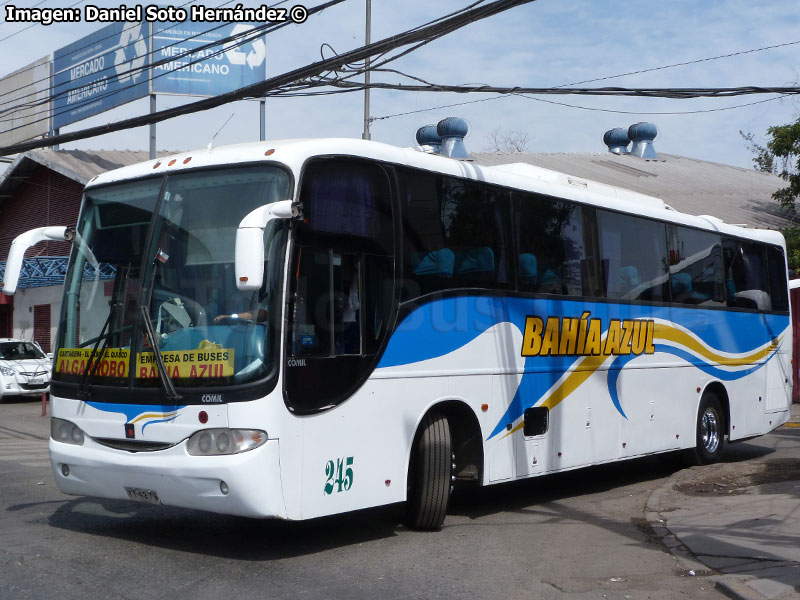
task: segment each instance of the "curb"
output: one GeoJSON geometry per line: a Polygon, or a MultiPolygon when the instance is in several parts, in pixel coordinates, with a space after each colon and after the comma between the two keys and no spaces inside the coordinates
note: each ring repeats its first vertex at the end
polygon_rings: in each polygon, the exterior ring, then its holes
{"type": "Polygon", "coordinates": [[[721,576],[709,578],[715,583],[715,589],[733,600],[766,600],[766,596],[761,594],[746,584],[750,577],[742,577],[734,575],[721,575],[721,576]]]}
{"type": "Polygon", "coordinates": [[[720,574],[700,561],[667,526],[665,519],[661,518],[659,510],[663,494],[672,489],[675,485],[691,478],[693,472],[691,468],[676,471],[660,486],[651,493],[647,500],[644,512],[644,517],[655,535],[664,546],[668,549],[679,565],[679,570],[694,576],[708,576],[709,581],[713,582],[716,589],[726,596],[735,600],[769,600],[745,582],[752,580],[752,576],[741,576],[726,574],[720,574]]]}
{"type": "Polygon", "coordinates": [[[650,494],[645,505],[644,516],[655,536],[667,548],[678,563],[679,570],[694,576],[701,576],[716,575],[715,571],[696,558],[677,536],[670,531],[666,524],[666,520],[662,518],[659,511],[661,502],[661,497],[675,485],[688,478],[691,473],[691,469],[682,469],[672,475],[660,486],[650,494]]]}

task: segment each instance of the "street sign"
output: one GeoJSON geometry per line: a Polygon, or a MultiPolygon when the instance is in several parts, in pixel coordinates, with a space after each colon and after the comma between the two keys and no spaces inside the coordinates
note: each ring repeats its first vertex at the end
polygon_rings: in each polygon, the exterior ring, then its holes
{"type": "Polygon", "coordinates": [[[240,88],[264,80],[266,73],[266,47],[263,36],[257,36],[236,47],[237,41],[227,42],[221,46],[213,46],[201,51],[199,47],[242,33],[254,30],[253,24],[221,22],[187,22],[155,24],[153,36],[154,62],[165,60],[169,61],[153,68],[153,93],[198,96],[213,96],[240,88]]]}
{"type": "Polygon", "coordinates": [[[69,45],[54,52],[54,78],[53,127],[57,128],[86,118],[148,95],[149,89],[148,49],[150,24],[145,22],[118,22],[109,25],[69,45]]]}
{"type": "Polygon", "coordinates": [[[0,145],[10,145],[47,134],[50,128],[49,110],[51,104],[47,101],[50,90],[50,60],[48,55],[24,67],[0,80],[0,132],[0,145]]]}

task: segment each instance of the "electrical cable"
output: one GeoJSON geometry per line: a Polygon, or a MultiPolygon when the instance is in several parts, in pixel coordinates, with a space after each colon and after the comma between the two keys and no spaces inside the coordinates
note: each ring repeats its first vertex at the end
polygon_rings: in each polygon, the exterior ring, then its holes
{"type": "Polygon", "coordinates": [[[626,111],[589,107],[542,99],[523,94],[514,94],[520,97],[530,100],[571,108],[589,111],[635,115],[685,115],[727,111],[770,102],[788,97],[794,94],[784,94],[763,100],[732,106],[712,109],[708,109],[685,111],[654,111],[650,112],[626,111]]]}
{"type": "MultiPolygon", "coordinates": [[[[590,79],[572,83],[553,86],[553,88],[562,88],[638,74],[662,70],[732,57],[800,44],[800,40],[777,44],[709,57],[651,68],[632,71],[620,74],[590,79]]],[[[503,95],[494,97],[421,109],[377,117],[372,117],[371,121],[383,120],[406,115],[432,111],[475,103],[501,99],[509,96],[503,95]]],[[[731,108],[738,108],[753,105],[749,103],[726,109],[713,109],[717,110],[727,110],[731,108]]],[[[660,114],[658,113],[629,113],[633,114],[660,114]]],[[[561,102],[562,106],[573,106],[561,102]]],[[[408,77],[408,74],[400,74],[408,77]]],[[[575,107],[580,108],[590,109],[584,107],[575,107]]],[[[673,114],[671,113],[659,113],[663,114],[673,114]]],[[[766,101],[761,101],[756,104],[766,101]]]]}
{"type": "Polygon", "coordinates": [[[282,86],[289,85],[357,61],[425,40],[435,39],[474,22],[490,17],[515,7],[530,3],[536,0],[497,0],[459,13],[435,24],[424,26],[389,37],[353,50],[331,59],[321,60],[250,85],[209,98],[147,114],[38,140],[32,140],[11,145],[0,147],[0,155],[16,153],[36,148],[54,145],[159,122],[168,119],[209,109],[236,100],[261,97],[282,86]]]}
{"type": "MultiPolygon", "coordinates": [[[[59,111],[54,111],[49,108],[28,115],[33,116],[45,114],[45,116],[19,126],[0,131],[0,135],[21,127],[28,126],[74,110],[81,107],[126,91],[169,74],[171,71],[165,71],[157,75],[151,75],[143,81],[125,85],[119,88],[91,96],[73,103],[59,111]]],[[[204,46],[202,48],[224,44],[228,44],[227,48],[222,48],[205,56],[191,60],[182,67],[183,68],[208,60],[223,53],[239,47],[261,37],[265,32],[259,31],[257,35],[253,35],[253,31],[248,31],[204,46]]],[[[169,63],[191,52],[180,54],[152,63],[145,67],[139,67],[120,73],[120,76],[132,71],[143,72],[148,69],[169,63]]],[[[51,100],[76,90],[91,87],[92,83],[65,90],[51,96],[51,100]]],[[[27,107],[49,105],[49,99],[30,104],[27,107]]],[[[15,121],[14,117],[0,119],[0,122],[15,121]]],[[[199,48],[192,51],[197,52],[199,48]]]]}
{"type": "MultiPolygon", "coordinates": [[[[40,1],[33,5],[29,7],[16,7],[19,8],[24,8],[25,10],[29,10],[33,8],[35,8],[47,1],[48,0],[40,0],[40,1]]],[[[1,7],[8,3],[9,2],[3,2],[0,6],[1,7]]],[[[7,21],[6,21],[2,24],[6,24],[9,22],[7,21]]]]}
{"type": "MultiPolygon", "coordinates": [[[[115,37],[140,26],[139,21],[134,24],[124,28],[118,33],[109,34],[90,43],[74,49],[72,52],[77,53],[110,38],[115,37]]],[[[16,92],[44,81],[49,81],[50,77],[48,76],[0,94],[0,98],[16,92]]],[[[35,91],[28,94],[19,96],[10,101],[0,102],[0,107],[21,99],[36,95],[35,91]]],[[[17,75],[33,69],[38,65],[32,65],[15,72],[17,75]]],[[[153,32],[153,36],[157,35],[171,28],[173,25],[171,24],[156,32],[153,32]]],[[[233,0],[227,0],[217,5],[216,9],[229,4],[235,0],[233,0]]],[[[183,4],[176,8],[182,8],[197,1],[198,0],[188,0],[183,4]]],[[[137,40],[133,40],[121,48],[128,48],[135,44],[137,40]]],[[[221,25],[205,31],[207,33],[223,26],[221,25]]],[[[184,39],[188,40],[203,34],[197,34],[184,39]]],[[[151,48],[146,55],[154,54],[151,48]]],[[[164,47],[167,48],[179,43],[177,42],[164,47]]],[[[281,4],[289,0],[282,0],[276,4],[281,4]]],[[[108,70],[114,67],[109,67],[100,71],[108,70]]]]}
{"type": "MultiPolygon", "coordinates": [[[[262,26],[206,44],[180,54],[156,61],[142,67],[137,67],[121,72],[119,76],[136,72],[140,72],[165,64],[170,63],[185,56],[198,53],[203,50],[222,45],[219,49],[213,52],[192,60],[181,67],[184,68],[210,59],[257,39],[271,32],[293,23],[288,21],[279,23],[268,23],[262,26]]],[[[79,107],[114,95],[123,92],[143,83],[134,83],[100,94],[94,95],[81,101],[72,104],[65,110],[51,113],[50,109],[35,113],[31,116],[44,113],[48,116],[32,121],[28,121],[23,125],[0,131],[0,135],[31,124],[47,120],[52,116],[56,116],[74,110],[79,107]]],[[[326,8],[345,1],[346,0],[331,0],[326,3],[308,10],[309,16],[326,8]]],[[[76,89],[81,89],[92,84],[86,84],[81,86],[53,94],[49,97],[53,99],[76,89]]],[[[169,70],[154,76],[150,75],[146,81],[150,81],[169,74],[169,70]]],[[[47,99],[27,105],[30,107],[47,104],[47,99]]],[[[226,26],[226,22],[211,30],[226,26]]],[[[0,122],[12,120],[12,119],[1,119],[0,122]]]]}
{"type": "MultiPolygon", "coordinates": [[[[152,74],[152,68],[164,64],[171,62],[188,54],[197,53],[203,50],[223,44],[222,48],[215,51],[200,58],[192,60],[183,67],[186,67],[207,60],[249,42],[253,39],[259,38],[262,31],[264,31],[264,35],[292,23],[289,22],[282,22],[280,23],[267,23],[248,31],[212,42],[181,54],[154,62],[147,66],[133,68],[118,74],[118,76],[141,71],[150,68],[151,75],[149,81],[168,74],[168,71],[154,76],[152,74]],[[237,43],[229,43],[237,38],[241,38],[237,43]],[[223,46],[227,44],[227,49],[223,46]],[[269,27],[269,31],[265,30],[269,27]]],[[[138,83],[133,83],[118,89],[112,90],[101,94],[97,94],[78,102],[63,110],[51,114],[49,109],[45,111],[40,111],[29,116],[46,113],[48,116],[32,121],[28,121],[24,124],[1,131],[0,134],[7,133],[16,129],[49,119],[51,117],[57,116],[74,110],[83,106],[125,91],[137,85],[142,85],[138,83]]],[[[333,0],[308,10],[308,14],[310,15],[340,3],[345,0],[333,0]]],[[[461,10],[462,11],[467,10],[486,1],[487,0],[479,0],[461,10]]],[[[66,90],[51,95],[51,99],[63,95],[71,90],[66,90]]],[[[44,100],[28,106],[42,105],[48,102],[44,100]]],[[[11,118],[2,120],[0,122],[5,122],[12,121],[15,119],[11,118]]],[[[441,21],[441,17],[430,22],[434,23],[441,21]]],[[[224,24],[209,30],[212,31],[226,25],[224,24]]],[[[446,16],[456,15],[459,11],[455,11],[446,16]]],[[[277,4],[285,3],[288,0],[283,0],[277,4]]],[[[86,85],[76,88],[81,89],[86,85]]],[[[428,43],[429,40],[422,43],[428,43]]]]}
{"type": "Polygon", "coordinates": [[[704,58],[651,68],[638,70],[611,76],[608,76],[581,81],[569,84],[563,84],[555,87],[566,87],[585,84],[627,76],[657,71],[677,67],[684,66],[726,58],[773,49],[793,45],[800,44],[800,40],[788,42],[779,44],[735,52],[727,54],[704,58]]]}
{"type": "MultiPolygon", "coordinates": [[[[85,86],[85,83],[74,88],[68,88],[59,92],[51,91],[48,98],[29,103],[25,103],[25,107],[39,106],[47,103],[60,96],[85,86]]],[[[210,29],[165,46],[159,50],[165,49],[206,34],[219,28],[224,27],[226,22],[210,29]]],[[[1,94],[0,98],[25,88],[50,79],[49,76],[1,94]]],[[[134,74],[149,68],[149,64],[144,66],[133,68],[117,74],[117,76],[134,74]]],[[[78,52],[82,49],[92,46],[104,40],[120,35],[116,33],[106,36],[73,51],[78,52]]],[[[36,95],[36,91],[25,95],[19,96],[11,100],[0,102],[1,107],[21,99],[36,95]]],[[[152,34],[153,37],[175,26],[171,24],[152,34]]],[[[98,74],[106,71],[115,70],[115,64],[93,73],[98,74]]],[[[18,110],[20,106],[16,105],[9,109],[1,109],[0,113],[18,110]]],[[[154,48],[150,48],[145,56],[151,57],[155,52],[154,48]]],[[[137,40],[133,40],[121,48],[130,48],[137,40]]],[[[137,24],[123,29],[122,32],[130,30],[141,25],[137,24]]],[[[36,67],[35,65],[14,73],[19,74],[36,67]]],[[[221,7],[235,0],[226,0],[216,7],[221,7]]],[[[68,82],[55,85],[51,89],[68,85],[68,82]]],[[[198,0],[189,0],[181,6],[181,8],[198,0]]],[[[282,0],[278,4],[283,3],[289,0],[282,0]]],[[[249,33],[244,31],[243,35],[249,33]]]]}
{"type": "MultiPolygon", "coordinates": [[[[42,24],[38,23],[34,23],[30,25],[14,32],[0,39],[0,43],[34,27],[42,24]]],[[[72,8],[86,1],[87,0],[79,0],[71,5],[64,8],[72,8]]]]}
{"type": "Polygon", "coordinates": [[[369,85],[342,81],[332,81],[327,84],[345,88],[351,88],[357,91],[365,88],[412,92],[438,92],[555,95],[614,96],[662,98],[674,99],[719,98],[757,94],[782,94],[789,95],[800,94],[800,86],[749,86],[717,88],[623,88],[615,87],[593,88],[537,88],[521,86],[512,86],[502,87],[486,85],[450,85],[440,84],[414,85],[371,82],[369,85]]]}

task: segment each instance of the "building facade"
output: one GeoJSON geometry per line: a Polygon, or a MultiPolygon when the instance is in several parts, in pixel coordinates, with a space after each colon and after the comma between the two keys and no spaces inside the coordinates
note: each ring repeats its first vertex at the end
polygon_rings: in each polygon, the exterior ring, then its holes
{"type": "MultiPolygon", "coordinates": [[[[0,177],[0,267],[3,271],[12,241],[19,234],[34,228],[48,226],[71,226],[77,223],[83,188],[88,180],[100,173],[148,159],[147,152],[119,151],[69,151],[35,150],[18,156],[0,177]]],[[[48,241],[30,248],[26,253],[18,291],[13,297],[0,294],[0,337],[12,337],[35,341],[47,352],[51,352],[58,325],[64,279],[70,247],[70,243],[48,241]]]]}

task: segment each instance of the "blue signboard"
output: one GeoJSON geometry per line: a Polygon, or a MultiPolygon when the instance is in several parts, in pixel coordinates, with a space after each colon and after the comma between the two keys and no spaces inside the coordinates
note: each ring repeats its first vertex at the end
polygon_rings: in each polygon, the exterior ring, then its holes
{"type": "Polygon", "coordinates": [[[266,47],[263,36],[248,37],[246,32],[254,30],[253,24],[220,22],[195,22],[187,21],[178,23],[155,23],[153,33],[154,63],[166,61],[153,67],[153,93],[173,94],[199,96],[212,96],[234,90],[264,80],[266,73],[266,47]],[[210,44],[218,44],[223,38],[243,34],[245,42],[238,46],[239,39],[201,49],[210,44]]]}
{"type": "Polygon", "coordinates": [[[86,118],[147,95],[149,90],[148,52],[150,23],[118,22],[107,26],[63,48],[54,52],[54,82],[53,127],[57,128],[86,118]]]}

